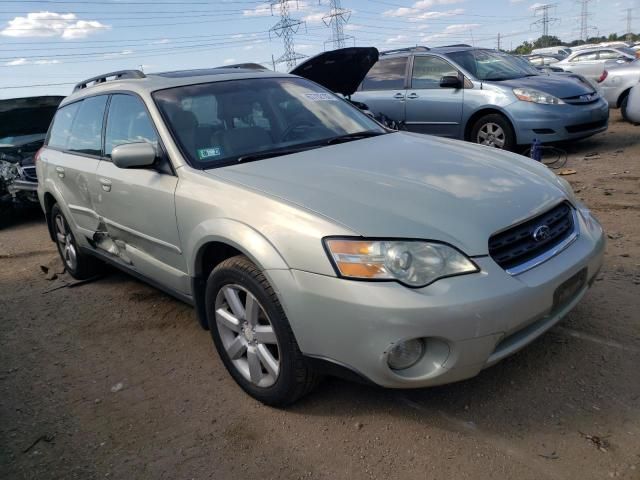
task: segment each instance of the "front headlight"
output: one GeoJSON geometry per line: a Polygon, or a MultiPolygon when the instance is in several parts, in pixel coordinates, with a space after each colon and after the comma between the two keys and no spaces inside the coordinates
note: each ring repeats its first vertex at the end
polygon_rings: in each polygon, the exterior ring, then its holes
{"type": "Polygon", "coordinates": [[[533,89],[523,88],[516,88],[512,90],[518,99],[522,101],[541,104],[554,105],[565,104],[562,100],[554,96],[544,92],[533,89]]]}
{"type": "Polygon", "coordinates": [[[328,252],[340,276],[347,278],[365,280],[394,280],[411,287],[423,287],[443,277],[472,273],[479,271],[478,267],[467,257],[455,248],[445,244],[425,241],[341,239],[328,238],[324,240],[328,252]]]}

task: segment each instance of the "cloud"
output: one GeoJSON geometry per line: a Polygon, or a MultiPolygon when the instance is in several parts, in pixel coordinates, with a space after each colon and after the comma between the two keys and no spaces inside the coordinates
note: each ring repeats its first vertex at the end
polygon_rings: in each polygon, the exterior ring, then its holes
{"type": "Polygon", "coordinates": [[[400,17],[423,18],[438,18],[437,15],[444,16],[462,13],[464,10],[458,8],[458,13],[440,12],[432,12],[427,10],[435,6],[458,4],[465,0],[421,0],[414,3],[412,7],[402,7],[395,9],[384,11],[381,15],[389,17],[400,17]]]}
{"type": "MultiPolygon", "coordinates": [[[[267,3],[262,3],[249,10],[243,10],[242,15],[251,17],[254,16],[271,16],[272,14],[277,15],[279,14],[279,7],[275,4],[272,9],[271,3],[265,2],[267,3]]],[[[288,0],[288,5],[290,12],[301,11],[308,11],[311,7],[310,2],[306,0],[288,0]]]]}
{"type": "Polygon", "coordinates": [[[235,63],[236,61],[236,59],[234,58],[228,58],[223,61],[223,62],[225,65],[229,65],[235,63]]]}
{"type": "Polygon", "coordinates": [[[5,63],[5,66],[17,66],[33,64],[36,65],[40,65],[57,64],[61,61],[54,59],[43,59],[32,61],[28,60],[25,58],[17,58],[5,63]]]}
{"type": "Polygon", "coordinates": [[[63,14],[44,11],[45,12],[35,12],[29,13],[25,16],[18,16],[9,21],[7,27],[0,31],[0,35],[11,37],[60,37],[66,39],[84,38],[94,33],[101,31],[107,30],[111,27],[95,20],[79,20],[74,13],[63,14]]]}

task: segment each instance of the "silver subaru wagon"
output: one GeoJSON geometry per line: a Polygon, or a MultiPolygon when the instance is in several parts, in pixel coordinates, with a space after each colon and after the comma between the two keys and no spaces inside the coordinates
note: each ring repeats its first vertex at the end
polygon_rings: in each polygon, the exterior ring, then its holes
{"type": "Polygon", "coordinates": [[[580,300],[600,269],[605,241],[600,223],[574,196],[568,184],[536,161],[492,148],[386,129],[343,99],[308,80],[290,75],[238,67],[148,74],[135,71],[115,72],[81,82],[58,109],[43,148],[37,154],[38,193],[52,237],[71,276],[86,279],[106,261],[195,306],[202,327],[210,330],[217,351],[232,377],[247,393],[267,404],[281,406],[295,401],[311,389],[323,374],[340,375],[391,388],[426,387],[470,378],[523,347],[559,321],[580,300]]]}

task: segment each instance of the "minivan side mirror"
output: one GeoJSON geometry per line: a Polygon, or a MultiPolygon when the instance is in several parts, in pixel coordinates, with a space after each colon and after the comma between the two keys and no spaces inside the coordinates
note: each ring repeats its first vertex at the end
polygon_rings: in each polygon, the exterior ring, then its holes
{"type": "Polygon", "coordinates": [[[462,88],[462,83],[459,77],[455,76],[443,76],[440,81],[440,87],[443,88],[447,88],[458,89],[462,88]]]}
{"type": "Polygon", "coordinates": [[[128,168],[147,167],[152,165],[155,161],[157,155],[156,153],[156,149],[152,144],[145,142],[124,144],[117,146],[112,150],[111,157],[113,163],[120,168],[128,168]]]}

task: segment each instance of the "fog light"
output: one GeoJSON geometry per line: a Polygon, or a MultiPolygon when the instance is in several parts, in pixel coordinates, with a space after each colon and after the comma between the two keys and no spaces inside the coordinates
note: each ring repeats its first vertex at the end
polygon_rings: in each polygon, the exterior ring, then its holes
{"type": "Polygon", "coordinates": [[[412,339],[407,341],[399,342],[389,350],[387,361],[390,368],[396,370],[401,370],[406,369],[416,364],[422,357],[424,353],[424,342],[420,339],[412,339]]]}

